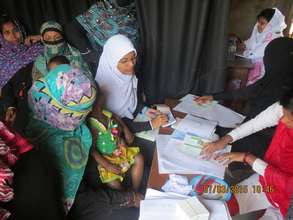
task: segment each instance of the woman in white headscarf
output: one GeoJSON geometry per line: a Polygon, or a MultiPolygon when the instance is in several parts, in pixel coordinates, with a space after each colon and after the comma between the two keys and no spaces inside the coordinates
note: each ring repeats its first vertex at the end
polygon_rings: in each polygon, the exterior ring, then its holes
{"type": "Polygon", "coordinates": [[[131,41],[126,36],[118,34],[113,36],[107,40],[103,48],[103,52],[100,58],[97,73],[95,78],[105,98],[105,107],[123,119],[132,132],[138,132],[157,128],[167,123],[168,119],[166,115],[162,114],[158,111],[150,108],[144,108],[142,92],[138,84],[138,80],[135,74],[134,68],[135,66],[137,53],[131,41]],[[151,119],[147,122],[134,122],[133,120],[137,114],[143,111],[143,109],[147,109],[144,113],[151,119]]]}
{"type": "Polygon", "coordinates": [[[249,73],[247,85],[251,85],[264,76],[265,72],[263,61],[264,51],[267,45],[274,39],[283,36],[283,31],[287,26],[285,22],[285,18],[283,14],[276,8],[267,8],[260,12],[257,17],[257,22],[254,27],[251,35],[249,39],[244,42],[244,49],[243,55],[248,58],[253,60],[254,67],[249,73]]]}

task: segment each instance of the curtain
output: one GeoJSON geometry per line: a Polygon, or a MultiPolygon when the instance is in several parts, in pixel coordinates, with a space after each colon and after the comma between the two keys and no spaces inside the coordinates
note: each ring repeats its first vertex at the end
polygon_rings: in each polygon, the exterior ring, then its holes
{"type": "MultiPolygon", "coordinates": [[[[137,8],[137,16],[139,21],[141,34],[141,48],[138,48],[139,53],[139,69],[138,74],[144,85],[145,92],[149,103],[161,102],[167,97],[178,97],[190,92],[197,94],[203,94],[223,90],[226,77],[225,65],[227,22],[230,0],[135,0],[137,8]]],[[[29,33],[38,33],[41,24],[50,19],[56,20],[65,26],[73,20],[73,18],[91,6],[97,0],[0,0],[0,13],[7,13],[20,19],[25,26],[29,33]]],[[[132,0],[116,0],[118,4],[122,6],[129,4],[132,0]]],[[[78,45],[72,44],[81,50],[85,46],[81,46],[84,40],[78,40],[78,45]]],[[[84,38],[78,36],[75,31],[70,28],[72,37],[84,38]]],[[[72,43],[70,37],[68,42],[72,43]]],[[[75,30],[77,26],[73,26],[75,30]]]]}
{"type": "Polygon", "coordinates": [[[5,13],[18,18],[25,26],[29,34],[30,33],[38,33],[42,23],[50,19],[53,19],[59,22],[63,25],[73,20],[75,16],[76,16],[90,7],[97,0],[0,0],[0,12],[1,14],[5,13]]]}
{"type": "MultiPolygon", "coordinates": [[[[44,22],[51,19],[55,20],[59,22],[63,25],[70,23],[76,16],[85,11],[94,3],[102,0],[0,0],[0,15],[4,13],[13,16],[17,17],[25,26],[29,33],[38,33],[41,25],[44,22]]],[[[111,0],[112,2],[117,4],[120,6],[127,6],[135,0],[111,0]]]]}
{"type": "Polygon", "coordinates": [[[230,0],[159,0],[136,0],[137,12],[141,30],[141,47],[139,75],[143,81],[145,92],[149,103],[163,102],[166,97],[178,97],[190,92],[197,94],[201,94],[223,90],[226,77],[225,58],[226,54],[227,28],[230,0]]]}

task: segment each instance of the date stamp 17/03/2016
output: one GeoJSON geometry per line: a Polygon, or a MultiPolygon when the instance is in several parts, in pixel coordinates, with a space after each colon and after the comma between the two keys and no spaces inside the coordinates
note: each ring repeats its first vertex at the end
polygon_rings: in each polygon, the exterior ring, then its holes
{"type": "Polygon", "coordinates": [[[227,193],[229,190],[232,194],[243,193],[248,193],[249,191],[253,193],[260,193],[264,192],[265,193],[270,193],[274,192],[274,188],[271,186],[262,187],[261,185],[236,185],[228,187],[223,185],[211,184],[213,185],[204,185],[203,188],[203,192],[206,193],[227,193]]]}

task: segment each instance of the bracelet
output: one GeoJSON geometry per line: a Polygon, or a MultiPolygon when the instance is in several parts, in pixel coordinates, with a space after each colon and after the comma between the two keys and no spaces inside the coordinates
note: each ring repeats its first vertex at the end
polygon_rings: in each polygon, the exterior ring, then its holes
{"type": "Polygon", "coordinates": [[[11,107],[13,106],[9,107],[8,106],[7,110],[12,109],[12,110],[16,110],[16,107],[11,107]]]}
{"type": "Polygon", "coordinates": [[[248,164],[246,158],[247,160],[247,157],[251,154],[248,152],[246,152],[243,158],[243,162],[247,164],[248,164]]]}

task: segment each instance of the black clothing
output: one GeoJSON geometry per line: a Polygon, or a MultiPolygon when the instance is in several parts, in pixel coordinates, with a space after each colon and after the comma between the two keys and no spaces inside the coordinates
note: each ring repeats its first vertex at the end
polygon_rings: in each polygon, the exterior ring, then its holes
{"type": "Polygon", "coordinates": [[[264,77],[259,80],[255,83],[251,85],[244,88],[233,91],[234,92],[229,91],[213,94],[214,100],[235,100],[241,98],[247,99],[249,107],[248,108],[249,111],[246,115],[249,120],[254,117],[269,106],[278,101],[284,92],[285,91],[293,87],[293,40],[286,37],[275,39],[266,47],[264,57],[265,73],[264,77]]]}
{"type": "Polygon", "coordinates": [[[13,200],[1,207],[6,208],[10,211],[12,215],[9,219],[16,220],[22,220],[26,219],[37,220],[65,220],[65,215],[62,198],[62,181],[58,171],[57,166],[53,158],[49,152],[43,152],[38,149],[34,149],[31,151],[26,153],[20,157],[13,169],[14,174],[13,183],[13,187],[15,195],[13,200]]]}
{"type": "Polygon", "coordinates": [[[5,118],[5,114],[8,107],[16,107],[16,118],[15,123],[13,127],[20,133],[23,134],[23,130],[27,124],[28,120],[28,116],[29,110],[27,99],[27,94],[32,84],[31,72],[33,66],[33,62],[32,62],[19,70],[8,82],[2,89],[1,93],[0,104],[0,111],[1,119],[5,118]]]}
{"type": "MultiPolygon", "coordinates": [[[[249,112],[247,112],[245,122],[253,118],[268,107],[279,100],[283,93],[287,90],[293,87],[293,40],[284,36],[283,38],[278,38],[269,43],[265,50],[264,60],[265,70],[265,76],[254,84],[247,87],[232,92],[230,91],[214,94],[214,99],[219,100],[234,100],[240,98],[246,98],[248,101],[248,108],[249,112]]],[[[265,153],[269,146],[276,127],[267,128],[254,134],[237,141],[232,144],[232,152],[249,152],[258,157],[263,159],[265,153]]],[[[216,132],[221,136],[225,135],[231,130],[218,127],[216,132]]],[[[228,167],[235,170],[243,167],[243,163],[234,163],[228,167]]]]}
{"type": "MultiPolygon", "coordinates": [[[[134,122],[133,119],[131,119],[124,117],[125,118],[121,118],[130,130],[133,133],[150,130],[152,129],[150,122],[134,122]]],[[[140,113],[145,105],[143,95],[143,87],[141,82],[140,84],[140,80],[138,80],[137,93],[137,106],[135,111],[133,114],[134,118],[136,117],[138,113],[140,113]]]]}
{"type": "MultiPolygon", "coordinates": [[[[139,210],[136,208],[127,208],[127,192],[122,192],[110,189],[101,183],[98,172],[97,168],[97,164],[93,157],[90,156],[87,165],[83,179],[76,196],[74,204],[72,208],[69,213],[68,220],[91,220],[102,219],[113,220],[120,219],[133,220],[137,220],[139,215],[139,210]]],[[[149,170],[145,169],[143,181],[141,188],[142,193],[145,189],[149,170]]],[[[125,180],[123,181],[123,185],[130,185],[129,176],[126,176],[125,180]]]]}

